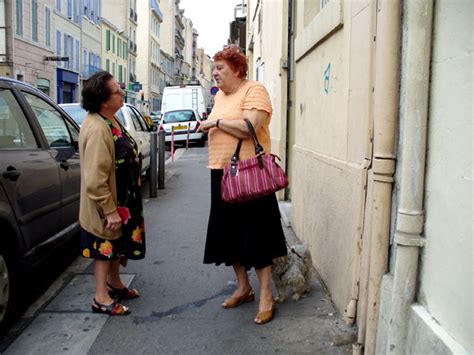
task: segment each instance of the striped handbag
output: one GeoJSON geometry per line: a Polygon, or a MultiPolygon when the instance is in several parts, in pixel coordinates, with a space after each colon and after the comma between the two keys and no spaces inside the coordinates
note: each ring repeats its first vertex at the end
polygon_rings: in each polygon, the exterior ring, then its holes
{"type": "Polygon", "coordinates": [[[231,159],[231,163],[224,167],[223,177],[221,183],[221,196],[223,201],[231,203],[251,200],[260,197],[269,195],[288,186],[288,180],[283,170],[277,163],[276,159],[280,160],[279,157],[273,154],[265,154],[263,147],[259,143],[255,131],[251,123],[248,119],[244,119],[247,124],[249,132],[255,146],[255,157],[242,161],[239,160],[239,155],[242,143],[242,139],[240,139],[235,152],[231,159]]]}

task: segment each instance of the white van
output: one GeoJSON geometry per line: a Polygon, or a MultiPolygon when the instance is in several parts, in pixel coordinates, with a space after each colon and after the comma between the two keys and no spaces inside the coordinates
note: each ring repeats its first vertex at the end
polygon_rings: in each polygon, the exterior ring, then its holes
{"type": "Polygon", "coordinates": [[[188,109],[196,110],[199,114],[201,119],[207,119],[207,104],[205,101],[202,87],[198,85],[183,85],[181,86],[173,86],[165,87],[163,93],[161,111],[162,114],[169,111],[188,109]]]}

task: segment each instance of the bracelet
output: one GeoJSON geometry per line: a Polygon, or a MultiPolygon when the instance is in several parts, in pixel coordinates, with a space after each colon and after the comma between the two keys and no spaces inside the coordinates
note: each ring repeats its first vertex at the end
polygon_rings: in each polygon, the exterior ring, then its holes
{"type": "Polygon", "coordinates": [[[220,120],[222,120],[220,117],[218,120],[217,118],[216,124],[216,128],[219,128],[219,124],[220,120]]]}

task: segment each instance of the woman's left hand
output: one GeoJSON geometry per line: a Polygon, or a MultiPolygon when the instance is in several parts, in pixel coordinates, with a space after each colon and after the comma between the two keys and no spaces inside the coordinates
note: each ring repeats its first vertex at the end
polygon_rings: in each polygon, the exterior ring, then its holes
{"type": "Polygon", "coordinates": [[[206,133],[212,128],[216,127],[216,120],[208,120],[201,122],[199,129],[199,130],[204,132],[206,133]]]}

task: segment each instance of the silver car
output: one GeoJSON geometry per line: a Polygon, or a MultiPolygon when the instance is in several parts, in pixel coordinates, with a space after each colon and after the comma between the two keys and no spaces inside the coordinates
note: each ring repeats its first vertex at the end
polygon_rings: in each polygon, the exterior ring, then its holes
{"type": "MultiPolygon", "coordinates": [[[[146,172],[147,174],[150,167],[150,132],[152,129],[146,122],[144,118],[137,108],[132,105],[126,103],[117,111],[116,115],[120,120],[121,122],[137,143],[140,154],[141,153],[143,161],[142,168],[142,173],[146,172]]],[[[79,103],[72,103],[68,104],[60,104],[60,107],[64,109],[80,126],[88,113],[85,111],[79,103]]]]}

